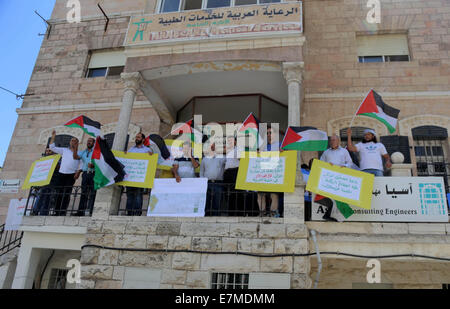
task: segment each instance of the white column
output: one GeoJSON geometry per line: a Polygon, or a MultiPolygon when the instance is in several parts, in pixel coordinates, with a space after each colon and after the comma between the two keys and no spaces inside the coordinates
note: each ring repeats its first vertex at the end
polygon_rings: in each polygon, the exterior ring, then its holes
{"type": "Polygon", "coordinates": [[[284,62],[283,65],[283,74],[287,82],[288,86],[288,126],[300,126],[301,108],[301,103],[303,95],[302,92],[302,74],[304,63],[302,62],[284,62]]]}
{"type": "Polygon", "coordinates": [[[37,268],[39,264],[41,256],[41,249],[33,248],[22,241],[22,245],[20,249],[17,264],[16,270],[12,286],[12,289],[31,289],[36,275],[37,268]]]}
{"type": "Polygon", "coordinates": [[[123,95],[122,104],[120,112],[118,121],[115,132],[115,136],[113,145],[112,149],[123,151],[126,146],[126,141],[134,102],[136,97],[137,91],[141,88],[143,84],[143,80],[139,72],[134,72],[132,73],[122,73],[121,77],[124,82],[125,87],[123,95]]]}

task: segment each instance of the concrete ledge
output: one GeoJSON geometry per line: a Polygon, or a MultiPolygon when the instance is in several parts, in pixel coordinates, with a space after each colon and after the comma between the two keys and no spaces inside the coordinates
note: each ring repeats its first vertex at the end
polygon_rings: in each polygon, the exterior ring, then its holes
{"type": "Polygon", "coordinates": [[[23,224],[20,228],[21,231],[28,232],[37,232],[48,233],[69,234],[86,234],[87,232],[87,227],[75,226],[34,226],[28,225],[30,226],[23,226],[23,224]]]}

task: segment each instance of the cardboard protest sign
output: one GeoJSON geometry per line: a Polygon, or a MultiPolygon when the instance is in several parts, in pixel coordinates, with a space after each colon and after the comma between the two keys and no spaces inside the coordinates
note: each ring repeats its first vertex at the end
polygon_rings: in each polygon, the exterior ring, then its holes
{"type": "Polygon", "coordinates": [[[5,225],[5,230],[8,231],[18,230],[22,222],[22,221],[27,203],[27,199],[11,199],[10,202],[6,220],[5,225]]]}
{"type": "Polygon", "coordinates": [[[37,187],[48,185],[50,182],[57,164],[61,157],[61,155],[54,155],[50,156],[44,157],[34,162],[31,166],[29,170],[23,185],[21,189],[28,189],[34,186],[37,187]]]}
{"type": "Polygon", "coordinates": [[[246,152],[244,157],[240,161],[236,185],[236,189],[245,190],[263,191],[268,192],[294,192],[295,186],[295,174],[297,159],[297,151],[290,151],[278,152],[263,152],[259,153],[253,152],[246,152]]]}
{"type": "Polygon", "coordinates": [[[152,188],[155,176],[158,158],[158,154],[154,154],[150,155],[147,153],[126,153],[119,151],[112,151],[117,160],[121,162],[125,166],[124,170],[126,174],[125,179],[121,182],[117,183],[117,185],[120,185],[132,187],[147,188],[152,188]]]}
{"type": "Polygon", "coordinates": [[[374,180],[374,175],[351,169],[334,165],[315,159],[313,163],[306,188],[306,190],[342,202],[367,209],[371,208],[372,191],[374,180]]]}

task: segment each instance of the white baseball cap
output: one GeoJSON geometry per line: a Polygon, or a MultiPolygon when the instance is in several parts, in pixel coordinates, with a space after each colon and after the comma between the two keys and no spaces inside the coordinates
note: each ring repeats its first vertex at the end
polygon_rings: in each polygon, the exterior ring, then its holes
{"type": "Polygon", "coordinates": [[[364,135],[368,133],[370,133],[374,135],[375,136],[376,136],[376,132],[374,130],[370,129],[365,129],[364,131],[364,135]]]}

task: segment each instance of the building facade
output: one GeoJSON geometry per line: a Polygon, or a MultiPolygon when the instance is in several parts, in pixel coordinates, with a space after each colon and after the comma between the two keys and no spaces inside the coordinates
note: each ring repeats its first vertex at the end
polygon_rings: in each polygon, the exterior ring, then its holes
{"type": "MultiPolygon", "coordinates": [[[[5,179],[24,179],[31,163],[41,156],[54,129],[62,145],[72,135],[85,144],[87,137],[82,131],[61,126],[81,113],[102,123],[102,133],[109,137],[114,149],[121,150],[130,145],[138,132],[168,135],[173,124],[186,121],[200,113],[204,123],[240,122],[252,111],[262,122],[279,123],[282,131],[288,126],[312,126],[343,138],[357,108],[366,93],[372,88],[382,95],[386,103],[400,110],[397,132],[390,134],[381,123],[366,117],[356,117],[353,123],[355,140],[361,139],[362,128],[373,128],[391,153],[401,151],[406,159],[393,167],[405,169],[413,176],[441,176],[449,193],[450,155],[448,133],[450,128],[450,4],[445,0],[381,1],[380,22],[370,23],[367,0],[307,0],[299,2],[219,0],[185,1],[162,0],[108,1],[99,6],[92,0],[81,1],[81,23],[69,23],[66,18],[69,11],[64,0],[57,0],[27,91],[33,94],[24,99],[0,178],[5,179]]],[[[81,283],[67,283],[66,287],[93,288],[210,288],[222,284],[254,288],[312,288],[319,269],[316,255],[307,255],[318,247],[321,252],[345,252],[363,256],[379,256],[408,253],[450,258],[450,223],[328,222],[305,221],[304,183],[299,177],[294,194],[284,194],[284,218],[250,217],[160,218],[120,215],[121,191],[115,186],[98,191],[92,217],[25,216],[20,229],[24,232],[20,248],[2,257],[3,286],[17,288],[55,288],[68,272],[67,260],[76,259],[81,261],[81,283]],[[317,241],[311,236],[311,230],[318,232],[317,241]],[[117,249],[147,249],[140,252],[117,249]]],[[[439,288],[450,282],[450,262],[416,257],[381,259],[381,285],[392,288],[439,288]]],[[[367,259],[334,254],[322,256],[318,288],[366,288],[367,259]]],[[[15,194],[0,194],[0,222],[5,222],[10,198],[28,197],[28,190],[15,194]]],[[[301,160],[306,163],[317,153],[302,153],[301,160]]]]}

